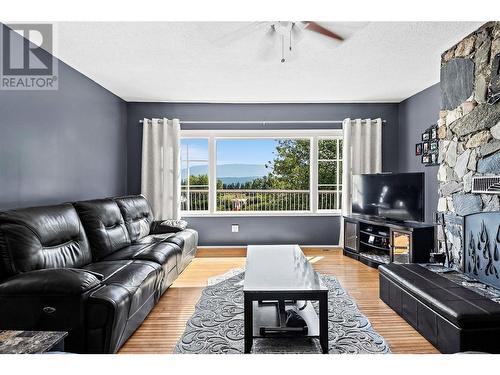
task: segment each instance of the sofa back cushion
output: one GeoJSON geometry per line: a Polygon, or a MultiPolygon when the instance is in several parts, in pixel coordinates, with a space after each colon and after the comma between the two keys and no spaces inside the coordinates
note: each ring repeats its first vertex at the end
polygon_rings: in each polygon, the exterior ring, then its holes
{"type": "Polygon", "coordinates": [[[114,199],[120,208],[122,214],[132,242],[137,241],[150,234],[151,225],[154,220],[153,212],[146,198],[140,194],[136,196],[131,196],[116,198],[114,199]]]}
{"type": "Polygon", "coordinates": [[[47,268],[78,268],[90,263],[92,257],[86,235],[81,222],[75,209],[70,203],[58,205],[28,208],[0,213],[0,279],[20,273],[47,268]]]}
{"type": "Polygon", "coordinates": [[[130,245],[131,241],[123,218],[116,202],[111,199],[100,199],[96,200],[75,202],[74,205],[82,222],[89,240],[90,246],[94,261],[96,261],[126,246],[130,245]]]}

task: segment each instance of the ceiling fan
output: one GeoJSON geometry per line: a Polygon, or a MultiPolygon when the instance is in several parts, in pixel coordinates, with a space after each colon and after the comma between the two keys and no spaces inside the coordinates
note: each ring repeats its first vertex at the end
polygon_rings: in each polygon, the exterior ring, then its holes
{"type": "Polygon", "coordinates": [[[250,34],[258,33],[262,33],[265,38],[273,43],[279,39],[281,46],[281,63],[286,61],[286,55],[285,50],[292,51],[293,47],[302,37],[304,32],[308,31],[316,33],[328,38],[338,43],[344,41],[344,37],[337,33],[313,21],[262,21],[258,22],[252,22],[243,26],[220,38],[216,41],[220,46],[246,37],[250,34]]]}
{"type": "Polygon", "coordinates": [[[322,35],[326,37],[330,38],[339,42],[343,42],[344,38],[338,34],[322,26],[318,23],[313,21],[278,21],[276,22],[271,22],[268,34],[271,38],[275,33],[281,38],[281,62],[283,63],[286,61],[285,56],[285,42],[288,42],[288,50],[292,52],[292,46],[293,42],[305,29],[322,35]]]}

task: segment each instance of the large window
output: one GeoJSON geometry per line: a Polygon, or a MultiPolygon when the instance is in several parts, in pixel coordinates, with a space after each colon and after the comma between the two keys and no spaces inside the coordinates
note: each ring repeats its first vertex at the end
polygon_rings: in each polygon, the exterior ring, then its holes
{"type": "Polygon", "coordinates": [[[338,212],[341,207],[342,179],[342,142],[339,131],[331,130],[318,132],[306,131],[266,131],[262,132],[250,131],[208,131],[184,131],[181,143],[182,211],[191,213],[228,214],[248,214],[265,212],[282,213],[301,213],[338,212]]]}

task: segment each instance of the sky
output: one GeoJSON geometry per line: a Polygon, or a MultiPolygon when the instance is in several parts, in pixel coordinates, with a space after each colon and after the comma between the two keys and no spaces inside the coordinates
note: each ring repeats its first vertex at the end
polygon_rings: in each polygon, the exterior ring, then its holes
{"type": "MultiPolygon", "coordinates": [[[[236,139],[226,140],[219,139],[217,142],[217,164],[264,164],[274,159],[273,153],[279,141],[273,139],[243,140],[236,139]]],[[[186,159],[187,146],[189,146],[189,156],[190,160],[197,159],[208,160],[208,140],[204,139],[182,139],[181,144],[182,160],[186,159]]]]}

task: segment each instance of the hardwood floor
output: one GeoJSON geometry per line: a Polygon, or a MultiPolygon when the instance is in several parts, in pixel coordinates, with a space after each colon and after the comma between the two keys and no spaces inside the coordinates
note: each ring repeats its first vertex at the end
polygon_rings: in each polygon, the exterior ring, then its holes
{"type": "MultiPolygon", "coordinates": [[[[171,353],[177,341],[184,330],[186,322],[194,311],[194,307],[208,278],[214,276],[222,274],[233,268],[244,267],[245,263],[245,249],[210,249],[200,249],[197,256],[171,287],[167,291],[141,326],[121,349],[119,353],[171,353]]],[[[360,309],[370,320],[375,330],[383,336],[389,344],[393,353],[439,353],[436,349],[416,331],[383,302],[378,297],[378,271],[350,258],[343,256],[340,249],[327,250],[318,248],[304,248],[304,251],[317,271],[337,277],[341,284],[356,301],[360,309]]]]}

